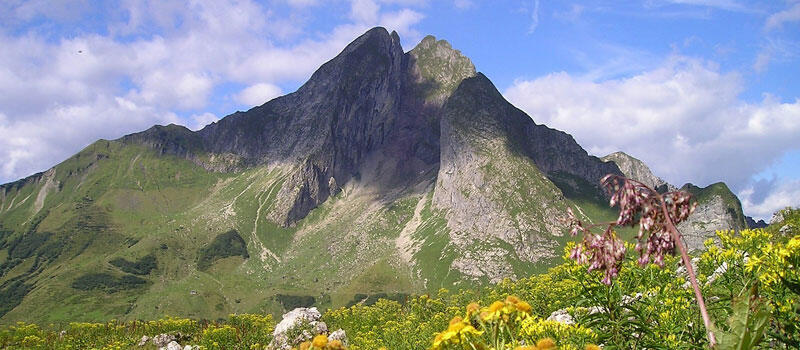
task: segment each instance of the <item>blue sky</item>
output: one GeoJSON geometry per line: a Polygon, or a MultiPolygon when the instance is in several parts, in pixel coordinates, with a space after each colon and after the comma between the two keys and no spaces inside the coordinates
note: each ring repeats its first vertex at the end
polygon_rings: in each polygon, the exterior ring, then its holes
{"type": "Polygon", "coordinates": [[[471,59],[511,102],[531,115],[534,121],[569,132],[588,152],[600,156],[620,149],[645,161],[660,176],[677,185],[687,182],[704,185],[723,180],[741,197],[746,214],[768,219],[773,211],[787,205],[800,207],[800,1],[678,0],[602,1],[355,0],[207,1],[170,0],[112,1],[0,1],[0,122],[0,182],[9,182],[52,166],[99,138],[113,139],[158,124],[179,123],[195,129],[237,110],[244,110],[296,89],[319,65],[336,55],[348,42],[377,24],[399,32],[406,51],[428,34],[445,39],[471,59]]]}

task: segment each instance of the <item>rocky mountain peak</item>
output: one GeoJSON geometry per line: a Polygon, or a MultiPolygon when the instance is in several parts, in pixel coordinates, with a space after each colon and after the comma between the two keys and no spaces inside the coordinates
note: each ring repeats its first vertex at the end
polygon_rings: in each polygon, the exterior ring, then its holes
{"type": "Polygon", "coordinates": [[[417,77],[417,82],[421,84],[426,101],[441,106],[448,96],[454,92],[462,80],[473,76],[477,73],[472,62],[458,50],[453,49],[446,40],[437,40],[433,35],[428,35],[413,49],[408,53],[412,62],[412,69],[417,77]]]}
{"type": "Polygon", "coordinates": [[[649,167],[645,163],[638,159],[621,151],[613,153],[601,158],[604,162],[614,162],[620,169],[625,176],[641,182],[650,187],[659,191],[663,192],[676,190],[676,187],[670,184],[653,174],[649,167]]]}

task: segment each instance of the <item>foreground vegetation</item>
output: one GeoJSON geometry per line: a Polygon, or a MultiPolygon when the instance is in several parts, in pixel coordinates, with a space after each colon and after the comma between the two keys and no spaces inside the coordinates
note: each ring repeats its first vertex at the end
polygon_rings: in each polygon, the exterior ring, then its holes
{"type": "MultiPolygon", "coordinates": [[[[564,262],[544,273],[515,281],[508,280],[480,290],[440,291],[436,294],[410,297],[403,301],[381,299],[372,305],[361,304],[327,311],[322,317],[330,329],[344,328],[349,338],[348,349],[500,349],[557,347],[561,349],[594,349],[598,343],[605,349],[694,349],[707,346],[706,332],[686,277],[686,270],[676,257],[666,256],[663,268],[653,263],[641,268],[635,257],[627,257],[620,267],[618,276],[610,285],[605,283],[603,271],[587,271],[586,267],[568,258],[573,245],[565,247],[564,262]]],[[[797,348],[800,344],[800,274],[800,210],[788,210],[781,226],[764,229],[717,232],[717,240],[708,239],[705,250],[694,255],[697,277],[709,311],[720,348],[797,348]]],[[[271,315],[232,315],[226,320],[210,322],[173,318],[144,322],[75,323],[43,326],[20,323],[0,330],[0,348],[109,349],[135,347],[143,335],[180,332],[185,343],[208,349],[241,349],[264,348],[271,340],[274,323],[271,315]]],[[[320,338],[314,343],[301,344],[303,348],[328,347],[320,338]]]]}

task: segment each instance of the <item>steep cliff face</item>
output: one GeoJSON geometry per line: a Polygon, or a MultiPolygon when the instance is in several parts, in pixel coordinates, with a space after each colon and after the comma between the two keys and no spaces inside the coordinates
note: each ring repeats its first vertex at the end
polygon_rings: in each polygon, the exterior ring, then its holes
{"type": "Polygon", "coordinates": [[[429,36],[410,52],[404,53],[396,33],[388,33],[384,28],[374,28],[352,42],[336,57],[319,68],[298,91],[275,99],[245,112],[237,112],[194,133],[179,126],[158,127],[123,138],[127,142],[136,142],[169,154],[192,158],[196,163],[213,170],[236,171],[242,167],[263,165],[290,166],[289,179],[279,192],[280,202],[272,207],[269,217],[286,226],[292,225],[353,179],[363,184],[391,188],[421,181],[419,174],[429,173],[439,165],[439,114],[442,104],[464,78],[474,75],[476,70],[470,61],[446,42],[429,36]]]}
{"type": "Polygon", "coordinates": [[[333,190],[328,185],[334,183],[343,184],[355,176],[369,154],[385,144],[400,116],[404,53],[396,33],[390,35],[384,28],[376,28],[369,31],[350,44],[336,57],[322,66],[297,92],[278,98],[244,113],[235,114],[202,129],[198,132],[210,152],[238,154],[254,164],[296,164],[287,184],[280,189],[279,196],[282,200],[269,215],[284,225],[289,225],[306,216],[309,211],[327,199],[333,190]]]}
{"type": "Polygon", "coordinates": [[[558,220],[563,217],[568,203],[561,193],[546,177],[526,153],[526,125],[534,124],[530,118],[507,102],[484,75],[479,73],[476,77],[465,79],[444,106],[441,122],[441,162],[433,199],[434,205],[446,212],[451,241],[463,253],[452,265],[463,274],[474,278],[485,277],[492,281],[497,281],[505,277],[517,277],[515,268],[522,263],[535,263],[558,255],[558,244],[552,237],[564,235],[558,220]],[[503,254],[510,248],[514,255],[503,254]]]}
{"type": "Polygon", "coordinates": [[[719,182],[703,188],[688,184],[684,185],[681,190],[687,191],[693,194],[699,204],[694,212],[688,219],[677,226],[682,234],[687,245],[690,250],[702,249],[704,240],[716,237],[715,232],[719,230],[739,230],[747,228],[746,220],[743,214],[740,201],[723,182],[719,182]]]}

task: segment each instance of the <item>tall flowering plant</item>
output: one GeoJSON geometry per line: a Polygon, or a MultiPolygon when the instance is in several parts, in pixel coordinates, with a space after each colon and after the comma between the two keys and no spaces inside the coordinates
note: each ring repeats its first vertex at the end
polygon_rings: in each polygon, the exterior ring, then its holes
{"type": "Polygon", "coordinates": [[[617,235],[614,228],[618,226],[639,226],[635,248],[640,255],[638,261],[640,265],[644,266],[651,262],[663,267],[665,254],[673,254],[676,248],[680,252],[681,258],[689,276],[706,329],[709,343],[713,348],[716,344],[712,326],[687,250],[675,225],[687,219],[696,207],[697,203],[691,200],[692,196],[689,192],[679,191],[666,192],[662,194],[641,182],[618,175],[608,174],[601,180],[601,184],[610,195],[610,207],[618,206],[620,211],[617,221],[589,224],[578,219],[571,208],[567,209],[567,221],[572,237],[582,233],[584,239],[570,251],[570,257],[580,263],[589,265],[588,270],[599,270],[604,272],[603,283],[610,285],[617,274],[627,252],[624,243],[617,235]],[[602,233],[596,233],[592,230],[599,227],[604,228],[602,233]]]}

